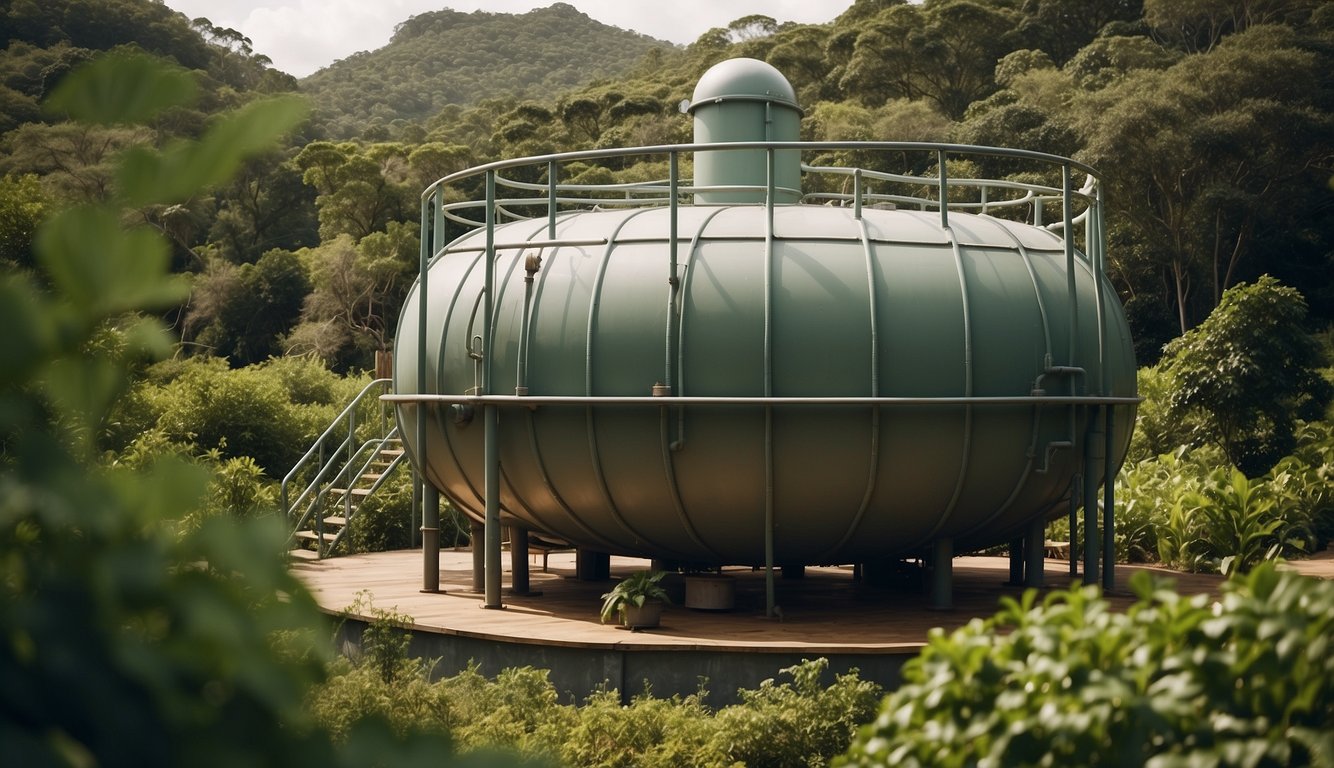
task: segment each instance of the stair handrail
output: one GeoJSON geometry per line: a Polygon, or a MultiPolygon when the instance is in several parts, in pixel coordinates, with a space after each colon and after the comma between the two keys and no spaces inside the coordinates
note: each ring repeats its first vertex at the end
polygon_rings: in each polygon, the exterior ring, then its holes
{"type": "Polygon", "coordinates": [[[321,488],[316,497],[314,508],[321,508],[323,501],[331,489],[342,487],[349,491],[345,496],[345,516],[350,516],[351,510],[350,498],[352,488],[357,478],[365,474],[382,450],[386,443],[399,438],[398,426],[395,426],[389,433],[381,437],[371,438],[363,442],[352,454],[348,461],[344,463],[338,472],[321,488]],[[357,461],[363,454],[367,456],[359,465],[357,461]]]}
{"type": "MultiPolygon", "coordinates": [[[[320,491],[311,507],[312,511],[322,509],[324,500],[328,491],[342,480],[347,490],[344,497],[345,510],[344,517],[345,523],[334,539],[325,544],[323,537],[323,515],[317,515],[315,529],[317,546],[320,557],[335,548],[351,526],[351,521],[355,513],[351,503],[352,478],[365,474],[375,460],[380,455],[387,443],[399,439],[399,430],[396,425],[391,431],[382,437],[369,439],[359,447],[352,460],[346,463],[341,471],[320,491]],[[356,465],[355,459],[369,449],[368,457],[359,466],[355,473],[348,473],[347,469],[356,465]]],[[[360,503],[364,502],[375,493],[394,472],[404,460],[406,453],[401,453],[392,459],[390,463],[369,487],[365,496],[360,503]]],[[[303,516],[302,525],[306,521],[303,516]]]]}
{"type": "MultiPolygon", "coordinates": [[[[306,498],[322,479],[333,460],[343,449],[348,448],[355,438],[355,414],[358,407],[371,391],[378,387],[385,388],[392,384],[392,380],[387,378],[377,378],[368,383],[338,415],[284,477],[280,485],[280,498],[284,514],[290,520],[293,512],[306,498]],[[330,462],[322,467],[313,480],[306,487],[293,503],[288,503],[289,487],[299,471],[316,455],[320,455],[323,463],[323,450],[326,441],[335,435],[344,421],[348,422],[348,435],[330,454],[330,462]]],[[[382,407],[381,421],[387,425],[383,402],[382,407]]],[[[297,524],[298,529],[306,516],[305,514],[297,524]]]]}

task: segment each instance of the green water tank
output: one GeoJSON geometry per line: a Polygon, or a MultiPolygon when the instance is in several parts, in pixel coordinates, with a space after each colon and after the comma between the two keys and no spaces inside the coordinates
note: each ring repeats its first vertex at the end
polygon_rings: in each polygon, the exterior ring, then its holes
{"type": "MultiPolygon", "coordinates": [[[[692,205],[562,211],[556,218],[513,221],[495,226],[495,307],[490,339],[482,338],[486,232],[479,228],[448,245],[429,266],[426,327],[418,327],[420,284],[407,297],[395,347],[395,390],[416,393],[419,365],[426,368],[426,393],[465,395],[481,392],[484,360],[492,365],[491,393],[532,397],[633,397],[908,398],[883,404],[670,405],[576,404],[499,408],[501,518],[595,550],[699,563],[761,565],[766,559],[766,528],[772,524],[773,561],[786,564],[854,562],[922,551],[937,539],[951,538],[959,550],[1002,542],[1067,509],[1074,476],[1081,472],[1090,408],[1044,400],[1041,395],[1135,396],[1135,367],[1129,330],[1113,289],[1079,252],[1070,275],[1063,238],[1045,228],[986,215],[914,210],[700,200],[692,205]],[[426,358],[416,351],[424,333],[426,358]]],[[[429,480],[459,508],[480,521],[485,504],[483,426],[466,405],[432,406],[424,446],[409,429],[408,448],[429,480]]],[[[1135,408],[1124,404],[1113,411],[1111,466],[1119,464],[1129,442],[1135,408]]],[[[735,86],[704,77],[692,108],[698,122],[735,86]]],[[[753,158],[733,175],[722,164],[695,185],[745,186],[757,179],[753,158]]],[[[400,423],[414,424],[417,404],[402,404],[400,423]]],[[[787,113],[797,110],[789,90],[777,93],[787,113]]],[[[745,63],[743,86],[765,71],[745,63]]]]}

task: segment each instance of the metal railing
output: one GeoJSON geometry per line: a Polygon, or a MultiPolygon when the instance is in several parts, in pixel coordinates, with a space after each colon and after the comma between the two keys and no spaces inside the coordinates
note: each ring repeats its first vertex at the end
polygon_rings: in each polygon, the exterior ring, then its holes
{"type": "MultiPolygon", "coordinates": [[[[366,385],[338,415],[283,478],[280,485],[280,501],[289,525],[292,537],[315,517],[317,532],[322,525],[325,498],[329,489],[346,476],[350,466],[366,467],[388,439],[397,439],[398,429],[393,423],[393,408],[380,397],[390,391],[391,379],[375,379],[366,385]],[[372,436],[364,440],[358,440],[358,413],[369,400],[374,400],[379,422],[372,430],[372,436]],[[357,458],[373,447],[372,459],[358,463],[357,458]],[[294,499],[290,496],[296,486],[305,483],[294,499]]],[[[350,492],[345,500],[347,516],[352,515],[350,492]]],[[[321,541],[321,555],[324,549],[321,541]]]]}

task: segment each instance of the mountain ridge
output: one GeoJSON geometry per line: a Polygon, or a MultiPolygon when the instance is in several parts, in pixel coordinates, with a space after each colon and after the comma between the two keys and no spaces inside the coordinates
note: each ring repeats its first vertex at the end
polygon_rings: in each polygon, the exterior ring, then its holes
{"type": "Polygon", "coordinates": [[[449,9],[416,14],[398,25],[389,43],[377,50],[354,53],[300,80],[301,90],[309,95],[329,135],[340,139],[361,135],[368,128],[401,120],[411,121],[428,119],[449,105],[467,105],[494,95],[526,97],[557,92],[623,73],[652,48],[676,48],[675,44],[598,22],[567,3],[559,2],[518,15],[480,11],[467,13],[449,9]]]}

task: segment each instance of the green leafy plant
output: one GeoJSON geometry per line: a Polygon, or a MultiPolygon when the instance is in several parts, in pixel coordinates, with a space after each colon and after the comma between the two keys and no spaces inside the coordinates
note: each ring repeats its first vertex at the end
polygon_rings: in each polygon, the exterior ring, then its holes
{"type": "Polygon", "coordinates": [[[606,623],[624,611],[627,606],[643,607],[648,601],[659,601],[670,604],[670,598],[666,590],[660,583],[666,574],[661,571],[638,571],[624,578],[610,591],[602,595],[601,622],[606,623]]]}
{"type": "MultiPolygon", "coordinates": [[[[166,327],[152,316],[136,314],[179,305],[186,285],[168,276],[168,248],[158,235],[145,227],[122,229],[122,205],[194,194],[228,175],[245,152],[270,143],[304,118],[304,106],[291,100],[257,101],[205,131],[199,142],[177,144],[158,156],[145,150],[128,156],[118,171],[118,200],[62,210],[43,222],[34,241],[36,273],[0,273],[0,323],[8,337],[0,349],[0,680],[0,765],[283,766],[439,765],[451,753],[447,740],[418,734],[396,735],[382,719],[361,720],[338,750],[304,705],[306,693],[324,674],[322,619],[312,598],[278,556],[287,534],[274,518],[209,517],[193,530],[181,530],[180,518],[202,502],[210,473],[201,465],[172,455],[144,455],[139,462],[103,462],[95,441],[111,405],[130,383],[131,359],[166,356],[171,346],[166,327]],[[93,342],[109,324],[122,334],[121,355],[93,342]]],[[[105,57],[61,80],[51,104],[74,118],[100,123],[148,121],[192,92],[193,75],[135,53],[105,57]]]]}
{"type": "Polygon", "coordinates": [[[1237,570],[1246,572],[1263,560],[1275,558],[1287,547],[1300,551],[1303,547],[1299,538],[1283,539],[1285,521],[1266,482],[1248,480],[1239,470],[1221,468],[1212,472],[1200,490],[1189,497],[1203,517],[1201,529],[1206,554],[1213,559],[1224,574],[1237,570]]]}
{"type": "Polygon", "coordinates": [[[1223,448],[1232,463],[1252,478],[1264,473],[1294,448],[1296,420],[1320,418],[1334,394],[1334,387],[1319,374],[1320,347],[1304,328],[1307,306],[1302,294],[1266,275],[1253,284],[1240,284],[1224,292],[1218,306],[1203,323],[1166,346],[1163,365],[1170,382],[1169,416],[1176,418],[1200,417],[1201,421],[1194,438],[1197,444],[1212,442],[1223,448]]]}
{"type": "Polygon", "coordinates": [[[1131,578],[1137,601],[1126,613],[1114,612],[1092,587],[1050,593],[1040,603],[1031,589],[1021,600],[1004,599],[1002,610],[991,619],[975,620],[952,634],[934,631],[921,655],[904,665],[902,686],[885,699],[874,722],[861,730],[839,765],[952,766],[987,765],[1331,765],[1334,746],[1334,645],[1327,641],[1334,628],[1334,584],[1263,565],[1226,583],[1217,603],[1207,596],[1183,597],[1145,572],[1131,578]]]}

